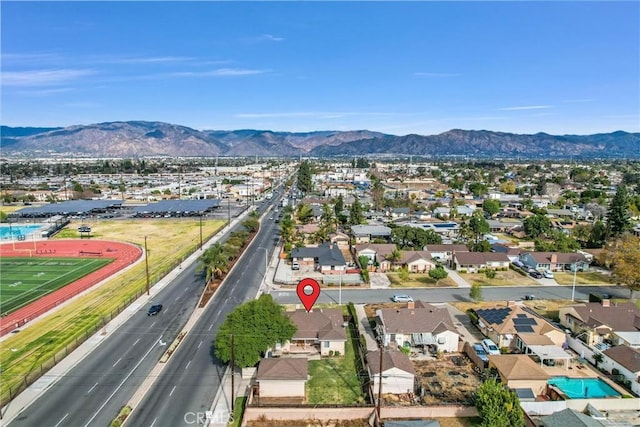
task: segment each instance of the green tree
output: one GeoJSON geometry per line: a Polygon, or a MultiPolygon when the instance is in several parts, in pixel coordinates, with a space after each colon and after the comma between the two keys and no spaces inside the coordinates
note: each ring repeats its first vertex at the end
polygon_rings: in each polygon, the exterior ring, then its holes
{"type": "Polygon", "coordinates": [[[312,176],[311,167],[309,162],[305,160],[300,165],[298,172],[297,184],[297,188],[304,194],[309,193],[312,189],[312,176]]]}
{"type": "Polygon", "coordinates": [[[251,233],[256,232],[259,228],[259,221],[258,219],[253,217],[249,217],[244,221],[242,223],[243,227],[249,232],[251,233]]]}
{"type": "Polygon", "coordinates": [[[360,266],[363,270],[367,269],[369,264],[370,258],[366,256],[362,255],[358,257],[358,261],[360,266]]]}
{"type": "Polygon", "coordinates": [[[3,211],[0,211],[0,222],[6,222],[7,220],[7,213],[3,211]]]}
{"type": "Polygon", "coordinates": [[[334,203],[334,213],[337,218],[341,214],[344,209],[344,200],[342,195],[340,194],[336,199],[334,203]]]}
{"type": "Polygon", "coordinates": [[[482,288],[480,284],[476,283],[471,284],[470,293],[470,297],[473,301],[477,301],[478,302],[483,300],[482,292],[482,288]]]}
{"type": "Polygon", "coordinates": [[[485,220],[480,211],[476,211],[472,216],[469,221],[469,227],[472,232],[474,236],[475,242],[475,246],[477,246],[480,239],[484,234],[488,233],[490,229],[487,221],[485,220]]]}
{"type": "Polygon", "coordinates": [[[304,204],[299,204],[298,207],[296,215],[299,221],[303,224],[309,224],[313,219],[313,212],[312,208],[308,205],[304,204]]]}
{"type": "Polygon", "coordinates": [[[350,212],[349,221],[351,225],[358,225],[364,223],[364,218],[363,209],[361,204],[357,196],[356,196],[354,201],[350,208],[350,212]]]}
{"type": "Polygon", "coordinates": [[[537,215],[530,216],[524,219],[523,224],[524,230],[526,235],[531,238],[537,238],[546,235],[550,231],[551,227],[551,223],[549,219],[546,215],[540,214],[535,214],[537,215]]]}
{"type": "Polygon", "coordinates": [[[485,199],[483,203],[483,211],[487,213],[491,216],[493,216],[499,212],[500,210],[501,205],[499,201],[494,199],[485,199]]]}
{"type": "Polygon", "coordinates": [[[334,211],[329,204],[323,204],[322,207],[322,214],[320,220],[320,231],[324,239],[322,240],[327,240],[329,234],[335,231],[336,219],[334,215],[334,211]]]}
{"type": "Polygon", "coordinates": [[[296,332],[296,328],[289,317],[285,314],[282,307],[276,303],[269,294],[263,294],[257,300],[253,300],[238,307],[227,316],[218,333],[213,344],[215,350],[215,354],[224,364],[231,360],[233,339],[234,364],[242,368],[255,366],[266,351],[276,345],[276,343],[290,340],[296,332]]]}
{"type": "Polygon", "coordinates": [[[436,268],[430,269],[428,274],[430,278],[436,280],[436,284],[442,279],[447,278],[448,274],[444,269],[442,266],[437,266],[436,268]]]}
{"type": "Polygon", "coordinates": [[[486,184],[478,182],[474,182],[469,185],[469,191],[471,191],[475,197],[478,197],[487,193],[488,191],[488,187],[486,184]]]}
{"type": "Polygon", "coordinates": [[[371,191],[371,195],[373,204],[375,210],[379,210],[383,209],[384,205],[384,188],[381,182],[376,178],[373,182],[373,186],[371,191]]]}
{"type": "Polygon", "coordinates": [[[507,389],[494,379],[492,378],[484,382],[478,389],[476,395],[476,407],[482,420],[481,427],[525,427],[524,416],[519,404],[519,401],[515,392],[507,389]]]}
{"type": "Polygon", "coordinates": [[[615,238],[619,236],[630,229],[631,225],[629,214],[629,207],[630,199],[626,188],[624,185],[620,185],[617,189],[616,193],[609,204],[607,218],[607,224],[608,236],[615,238]]]}
{"type": "Polygon", "coordinates": [[[599,248],[603,247],[606,241],[607,230],[605,225],[602,221],[598,220],[593,225],[591,228],[591,232],[588,239],[586,247],[590,248],[599,248]]]}
{"type": "Polygon", "coordinates": [[[224,247],[220,242],[216,242],[201,255],[200,258],[201,264],[206,273],[206,282],[208,283],[211,278],[220,278],[227,268],[229,257],[228,252],[227,254],[224,247]]]}

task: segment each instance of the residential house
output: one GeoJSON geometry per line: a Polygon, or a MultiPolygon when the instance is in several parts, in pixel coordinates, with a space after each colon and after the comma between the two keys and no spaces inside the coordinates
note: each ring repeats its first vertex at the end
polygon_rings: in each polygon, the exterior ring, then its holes
{"type": "Polygon", "coordinates": [[[511,246],[504,243],[492,243],[491,246],[491,251],[498,253],[505,253],[508,257],[511,262],[516,261],[514,260],[519,260],[520,255],[523,251],[522,247],[515,246],[511,246]]]}
{"type": "Polygon", "coordinates": [[[482,333],[495,342],[500,348],[507,347],[516,348],[524,353],[531,353],[530,346],[549,345],[555,345],[560,349],[565,341],[565,333],[534,312],[514,304],[505,307],[479,309],[475,310],[478,320],[478,326],[482,333]],[[535,339],[531,336],[543,336],[544,338],[535,339]]]}
{"type": "Polygon", "coordinates": [[[539,417],[535,423],[535,427],[601,427],[605,425],[592,416],[582,413],[570,408],[567,408],[549,415],[539,417]]]}
{"type": "Polygon", "coordinates": [[[612,303],[607,298],[600,302],[586,303],[559,308],[560,323],[590,346],[601,344],[606,340],[611,341],[614,337],[614,333],[619,335],[620,332],[640,332],[640,311],[634,303],[612,303]]]}
{"type": "Polygon", "coordinates": [[[436,267],[436,263],[432,261],[430,253],[427,251],[401,251],[401,258],[395,263],[402,268],[406,268],[409,272],[416,273],[424,273],[436,267]]]}
{"type": "Polygon", "coordinates": [[[380,350],[370,351],[367,354],[367,365],[369,372],[369,376],[373,381],[373,389],[377,392],[380,386],[380,378],[382,378],[382,394],[397,394],[414,393],[416,386],[416,372],[408,356],[398,350],[386,349],[380,355],[380,350]]]}
{"type": "Polygon", "coordinates": [[[380,225],[355,225],[351,227],[352,236],[355,240],[355,243],[367,243],[372,241],[375,239],[382,239],[388,241],[391,236],[391,229],[388,227],[380,225]]]}
{"type": "Polygon", "coordinates": [[[344,233],[340,232],[336,232],[334,233],[330,233],[329,236],[329,241],[334,244],[338,246],[341,249],[348,249],[350,244],[350,240],[348,235],[344,233]]]}
{"type": "Polygon", "coordinates": [[[383,342],[385,346],[393,345],[398,347],[409,345],[414,347],[423,346],[428,346],[436,351],[453,352],[458,351],[459,334],[447,309],[418,301],[414,304],[410,302],[406,308],[376,309],[376,330],[379,336],[385,337],[383,342]]]}
{"type": "Polygon", "coordinates": [[[345,272],[346,268],[346,261],[338,246],[329,242],[326,242],[316,247],[310,247],[294,248],[291,252],[292,262],[297,262],[302,270],[310,268],[323,274],[340,274],[345,272]]]}
{"type": "Polygon", "coordinates": [[[615,371],[625,379],[631,383],[635,383],[635,387],[634,392],[637,394],[640,389],[640,385],[637,380],[640,380],[640,351],[637,349],[622,345],[615,346],[603,351],[603,360],[600,366],[603,369],[613,374],[615,371]]]}
{"type": "Polygon", "coordinates": [[[536,396],[543,394],[545,392],[549,375],[535,362],[528,355],[516,354],[504,354],[500,355],[489,355],[489,368],[495,368],[499,374],[501,383],[512,389],[531,389],[536,396]]]}
{"type": "Polygon", "coordinates": [[[520,261],[529,268],[540,270],[561,271],[566,270],[575,271],[575,269],[582,271],[587,271],[589,267],[589,261],[583,254],[579,253],[542,252],[523,252],[520,257],[520,261]]]}
{"type": "Polygon", "coordinates": [[[439,261],[443,263],[447,263],[452,260],[453,254],[457,252],[470,252],[467,246],[463,244],[428,244],[423,249],[431,254],[432,259],[439,261]]]}
{"type": "Polygon", "coordinates": [[[259,385],[260,393],[260,397],[298,397],[305,398],[305,385],[308,378],[308,360],[305,358],[267,358],[260,360],[257,371],[257,381],[259,385]]]}
{"type": "Polygon", "coordinates": [[[408,208],[391,208],[387,211],[387,215],[394,219],[403,218],[408,217],[410,214],[410,209],[408,208]]]}
{"type": "Polygon", "coordinates": [[[463,272],[473,273],[481,270],[490,269],[496,270],[499,269],[508,269],[510,261],[509,257],[505,253],[493,252],[456,252],[452,259],[456,270],[463,272]]]}
{"type": "Polygon", "coordinates": [[[282,344],[280,348],[275,348],[283,353],[305,353],[310,354],[319,353],[323,356],[337,353],[344,356],[345,352],[345,345],[347,337],[344,325],[343,316],[341,310],[337,309],[318,309],[308,312],[304,309],[300,309],[292,312],[287,312],[297,330],[292,339],[288,342],[282,344]]]}
{"type": "Polygon", "coordinates": [[[495,233],[507,233],[519,228],[523,226],[522,221],[518,220],[512,219],[508,221],[490,219],[486,221],[489,225],[490,232],[495,233]]]}
{"type": "Polygon", "coordinates": [[[358,259],[362,256],[366,256],[369,260],[369,266],[379,266],[386,260],[389,265],[384,271],[389,269],[390,263],[388,259],[390,255],[396,248],[396,244],[383,244],[366,243],[362,244],[358,244],[354,246],[355,254],[355,258],[358,259]]]}

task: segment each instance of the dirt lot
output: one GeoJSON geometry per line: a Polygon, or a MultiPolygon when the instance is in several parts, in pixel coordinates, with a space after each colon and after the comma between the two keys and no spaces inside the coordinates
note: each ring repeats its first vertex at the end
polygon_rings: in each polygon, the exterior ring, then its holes
{"type": "Polygon", "coordinates": [[[418,361],[414,362],[414,367],[423,386],[424,392],[422,403],[429,405],[435,404],[450,403],[471,404],[471,399],[473,394],[480,384],[480,379],[473,369],[473,365],[468,359],[458,355],[448,355],[439,360],[433,361],[418,361]]]}

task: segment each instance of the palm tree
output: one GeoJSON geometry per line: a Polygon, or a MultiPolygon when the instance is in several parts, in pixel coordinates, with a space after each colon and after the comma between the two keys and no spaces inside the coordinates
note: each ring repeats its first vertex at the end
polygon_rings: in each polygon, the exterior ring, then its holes
{"type": "Polygon", "coordinates": [[[205,252],[200,258],[203,266],[206,270],[206,280],[207,284],[211,278],[220,278],[226,269],[228,261],[228,254],[225,253],[224,246],[218,242],[213,245],[208,249],[205,252]]]}

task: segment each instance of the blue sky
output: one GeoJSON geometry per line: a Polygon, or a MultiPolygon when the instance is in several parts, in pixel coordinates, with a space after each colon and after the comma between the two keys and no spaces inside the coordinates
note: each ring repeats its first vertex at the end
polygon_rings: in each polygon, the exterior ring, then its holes
{"type": "Polygon", "coordinates": [[[436,134],[453,128],[490,130],[522,133],[583,134],[621,130],[640,132],[640,2],[187,2],[1,2],[2,124],[13,126],[63,126],[121,120],[163,121],[203,129],[264,129],[294,131],[366,129],[394,134],[436,134]]]}

